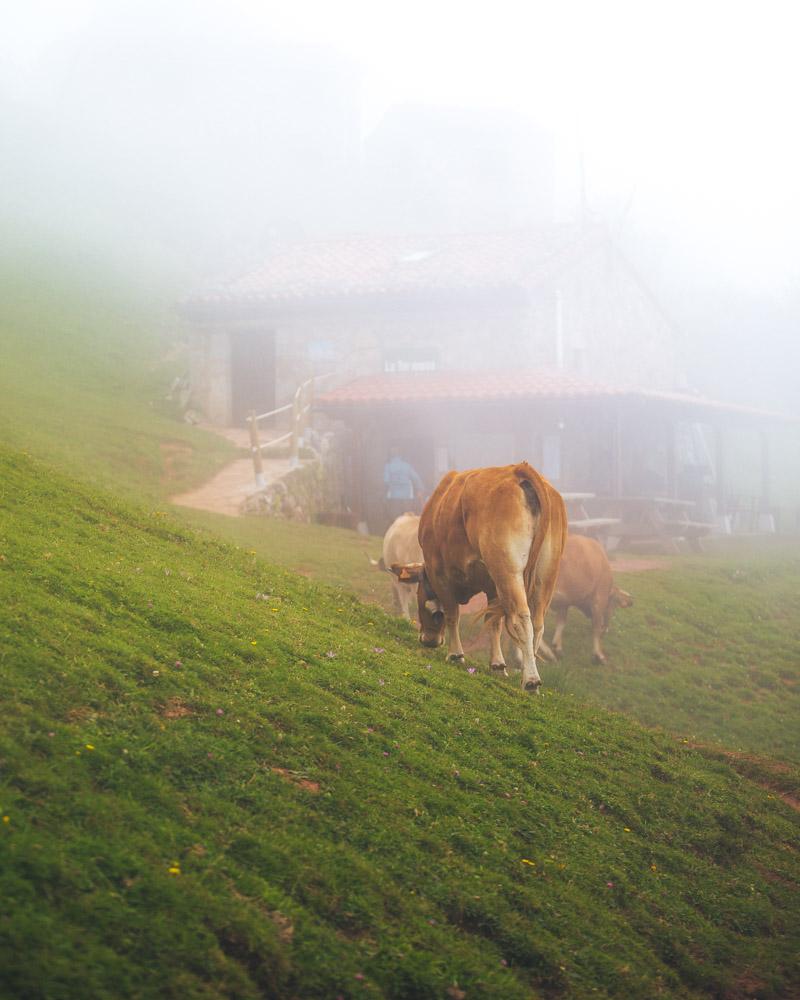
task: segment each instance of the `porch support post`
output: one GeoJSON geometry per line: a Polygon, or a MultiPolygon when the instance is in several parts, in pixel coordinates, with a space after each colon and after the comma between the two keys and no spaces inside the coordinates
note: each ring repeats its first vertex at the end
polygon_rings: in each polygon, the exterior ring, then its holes
{"type": "Polygon", "coordinates": [[[366,505],[365,498],[366,494],[364,448],[364,436],[362,423],[354,413],[353,428],[353,448],[352,463],[353,485],[353,500],[357,522],[357,526],[361,526],[366,520],[366,505]]]}
{"type": "Polygon", "coordinates": [[[765,515],[769,513],[770,499],[770,458],[769,437],[767,431],[763,429],[759,431],[760,445],[761,473],[761,482],[760,513],[765,515]]]}
{"type": "Polygon", "coordinates": [[[676,452],[676,439],[675,426],[671,416],[667,414],[665,428],[666,466],[666,473],[667,493],[668,497],[673,498],[677,497],[676,452]]]}
{"type": "Polygon", "coordinates": [[[715,448],[715,486],[716,512],[718,518],[724,517],[727,513],[726,509],[725,458],[725,439],[722,425],[716,424],[714,428],[715,448]]]}
{"type": "Polygon", "coordinates": [[[612,415],[612,448],[611,452],[612,470],[611,482],[612,494],[616,499],[622,496],[622,420],[620,403],[616,402],[613,406],[612,415]]]}

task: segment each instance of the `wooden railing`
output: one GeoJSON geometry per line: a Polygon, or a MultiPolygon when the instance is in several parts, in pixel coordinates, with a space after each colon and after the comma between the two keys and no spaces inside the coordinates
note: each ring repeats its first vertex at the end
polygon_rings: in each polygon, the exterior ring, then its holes
{"type": "Polygon", "coordinates": [[[289,457],[291,467],[297,467],[299,463],[299,452],[305,434],[310,425],[316,384],[333,377],[335,373],[328,373],[308,378],[295,391],[292,402],[262,414],[256,414],[254,409],[247,418],[248,422],[256,488],[263,489],[266,485],[263,462],[263,452],[282,446],[289,442],[289,457]],[[280,436],[261,442],[259,432],[259,425],[263,422],[277,418],[286,413],[291,413],[290,429],[280,436]]]}

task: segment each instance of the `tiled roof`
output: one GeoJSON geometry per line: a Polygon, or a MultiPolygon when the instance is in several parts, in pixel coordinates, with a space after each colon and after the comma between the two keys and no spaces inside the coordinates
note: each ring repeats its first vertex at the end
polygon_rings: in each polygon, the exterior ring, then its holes
{"type": "Polygon", "coordinates": [[[484,401],[541,398],[569,398],[592,397],[619,394],[623,391],[607,385],[587,380],[562,371],[537,370],[509,372],[447,371],[367,375],[359,377],[345,385],[319,396],[317,402],[326,407],[345,405],[384,404],[418,401],[484,401]]]}
{"type": "Polygon", "coordinates": [[[362,236],[343,239],[292,243],[278,247],[260,267],[233,280],[222,282],[189,298],[190,305],[284,301],[409,293],[530,287],[554,268],[579,252],[589,238],[573,227],[553,226],[544,228],[485,233],[408,236],[362,236]]]}
{"type": "Polygon", "coordinates": [[[514,400],[555,399],[592,399],[607,397],[659,401],[710,410],[792,422],[800,420],[797,416],[712,399],[691,393],[644,389],[631,386],[617,386],[584,378],[565,371],[541,369],[530,371],[445,371],[364,375],[317,397],[317,405],[324,410],[421,402],[498,402],[514,400]]]}

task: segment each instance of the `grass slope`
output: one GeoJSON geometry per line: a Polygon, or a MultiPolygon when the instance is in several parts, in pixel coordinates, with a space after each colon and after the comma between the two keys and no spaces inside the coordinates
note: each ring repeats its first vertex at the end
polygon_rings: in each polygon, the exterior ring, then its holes
{"type": "MultiPolygon", "coordinates": [[[[574,609],[570,614],[566,657],[557,668],[543,668],[547,684],[626,713],[689,739],[800,764],[798,715],[800,642],[796,626],[796,595],[800,581],[800,547],[782,542],[778,551],[731,551],[698,559],[677,559],[670,571],[619,577],[638,599],[634,610],[617,614],[606,644],[612,662],[599,672],[588,665],[589,625],[574,609]]],[[[227,442],[170,418],[162,403],[172,372],[169,362],[158,361],[164,349],[156,308],[143,309],[130,294],[115,293],[80,271],[40,264],[24,266],[0,258],[0,293],[4,305],[0,334],[0,434],[6,443],[31,452],[53,466],[132,498],[158,502],[208,477],[233,454],[227,442]]],[[[350,532],[262,519],[234,519],[180,509],[176,514],[274,562],[391,608],[389,579],[370,567],[365,555],[378,556],[380,543],[350,532]]],[[[783,783],[800,795],[796,766],[783,783]]]]}
{"type": "Polygon", "coordinates": [[[437,998],[786,996],[798,981],[797,818],[786,806],[718,762],[628,721],[554,692],[533,700],[507,681],[458,669],[424,653],[409,627],[338,591],[305,580],[186,528],[158,512],[127,506],[5,450],[0,455],[0,585],[5,611],[0,629],[0,685],[4,706],[0,738],[0,968],[0,992],[7,997],[380,997],[437,998]]]}
{"type": "Polygon", "coordinates": [[[604,646],[610,658],[607,667],[590,667],[591,625],[577,610],[571,610],[565,641],[565,658],[557,667],[546,670],[549,680],[580,697],[632,715],[648,726],[659,726],[693,740],[748,753],[767,754],[800,766],[800,639],[797,596],[800,591],[800,547],[796,540],[781,539],[778,545],[728,545],[709,555],[676,559],[669,570],[618,576],[622,586],[635,594],[635,607],[616,612],[604,646]]]}
{"type": "MultiPolygon", "coordinates": [[[[565,640],[565,658],[557,665],[541,664],[545,685],[630,715],[644,723],[694,741],[791,762],[786,787],[800,796],[800,637],[797,626],[797,595],[800,590],[800,543],[783,538],[776,544],[727,544],[701,557],[670,558],[668,570],[616,575],[619,584],[634,594],[635,607],[616,612],[604,644],[610,662],[602,668],[591,666],[591,623],[576,609],[570,610],[565,640]]],[[[381,540],[365,538],[348,531],[256,518],[231,519],[192,511],[188,520],[290,569],[349,590],[389,611],[392,607],[389,577],[370,566],[367,556],[379,556],[381,540]]],[[[485,664],[486,653],[469,654],[473,664],[485,664]]],[[[477,628],[466,622],[464,636],[476,635],[477,628]]],[[[548,619],[548,637],[555,624],[548,619]]]]}
{"type": "Polygon", "coordinates": [[[37,269],[29,270],[0,261],[0,299],[3,305],[0,321],[0,437],[5,443],[44,459],[49,465],[133,498],[162,499],[203,482],[235,454],[233,447],[223,439],[174,419],[164,398],[175,372],[169,360],[159,360],[164,353],[157,308],[145,309],[130,297],[91,282],[83,273],[45,279],[37,269]]]}

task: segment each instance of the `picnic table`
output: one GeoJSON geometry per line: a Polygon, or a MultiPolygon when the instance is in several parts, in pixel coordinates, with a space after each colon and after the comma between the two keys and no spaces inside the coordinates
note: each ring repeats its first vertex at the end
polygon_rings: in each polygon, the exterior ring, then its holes
{"type": "Polygon", "coordinates": [[[685,539],[693,550],[702,552],[702,539],[713,530],[712,524],[695,520],[691,516],[696,505],[695,501],[666,497],[631,496],[603,499],[602,504],[604,509],[619,516],[620,522],[612,534],[633,542],[661,542],[677,552],[677,539],[685,539]]]}
{"type": "Polygon", "coordinates": [[[585,503],[596,498],[596,494],[588,492],[566,492],[561,494],[567,508],[569,530],[579,534],[585,534],[595,538],[607,548],[611,536],[616,534],[615,528],[621,524],[621,517],[593,517],[588,514],[585,503]]]}

